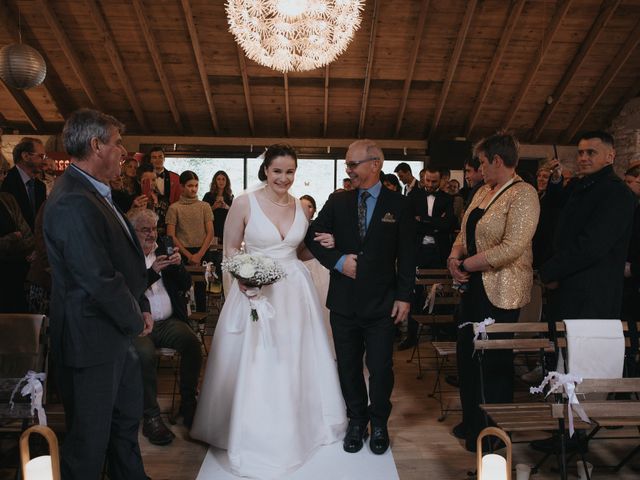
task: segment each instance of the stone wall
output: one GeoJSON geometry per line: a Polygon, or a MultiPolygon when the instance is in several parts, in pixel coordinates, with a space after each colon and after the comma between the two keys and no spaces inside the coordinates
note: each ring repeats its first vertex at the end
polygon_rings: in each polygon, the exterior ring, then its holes
{"type": "Polygon", "coordinates": [[[609,130],[614,137],[616,144],[616,160],[614,166],[617,173],[622,176],[628,167],[630,163],[640,161],[640,97],[633,99],[626,104],[619,115],[613,120],[609,130]]]}

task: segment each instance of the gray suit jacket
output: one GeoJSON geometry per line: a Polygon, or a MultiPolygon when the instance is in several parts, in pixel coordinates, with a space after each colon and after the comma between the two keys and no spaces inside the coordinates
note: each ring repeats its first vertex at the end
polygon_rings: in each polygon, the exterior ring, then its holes
{"type": "Polygon", "coordinates": [[[125,353],[133,338],[143,330],[142,311],[149,311],[149,304],[144,294],[147,284],[144,256],[134,231],[127,220],[128,234],[110,206],[89,181],[73,168],[69,168],[58,180],[45,207],[44,218],[44,236],[52,274],[52,294],[50,308],[51,350],[56,360],[66,366],[86,367],[111,361],[125,353]]]}

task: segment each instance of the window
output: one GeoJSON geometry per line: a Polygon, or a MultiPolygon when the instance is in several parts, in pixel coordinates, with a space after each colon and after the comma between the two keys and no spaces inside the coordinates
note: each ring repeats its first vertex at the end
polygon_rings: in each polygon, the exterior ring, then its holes
{"type": "Polygon", "coordinates": [[[165,168],[179,174],[187,170],[195,171],[199,179],[199,185],[198,196],[200,199],[209,191],[211,182],[215,173],[219,170],[223,170],[228,174],[233,194],[236,195],[240,193],[244,190],[244,158],[197,158],[171,157],[167,156],[165,159],[165,168]]]}

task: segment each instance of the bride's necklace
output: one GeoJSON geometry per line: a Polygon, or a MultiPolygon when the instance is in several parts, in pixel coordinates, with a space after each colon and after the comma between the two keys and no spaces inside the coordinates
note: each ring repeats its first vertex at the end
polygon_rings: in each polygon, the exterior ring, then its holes
{"type": "Polygon", "coordinates": [[[269,201],[273,204],[280,207],[288,207],[290,204],[291,196],[287,194],[287,202],[285,203],[281,203],[277,202],[270,198],[270,197],[267,192],[267,187],[265,187],[265,195],[264,195],[267,199],[269,201]]]}

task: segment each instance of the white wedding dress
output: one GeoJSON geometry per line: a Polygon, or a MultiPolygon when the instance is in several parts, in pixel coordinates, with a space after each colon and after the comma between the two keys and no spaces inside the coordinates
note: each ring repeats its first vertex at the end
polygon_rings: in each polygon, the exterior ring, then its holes
{"type": "Polygon", "coordinates": [[[251,321],[249,301],[239,289],[236,280],[232,285],[219,318],[209,355],[191,436],[227,451],[232,471],[235,475],[263,479],[277,479],[301,466],[319,446],[342,440],[346,426],[346,410],[340,389],[336,366],[323,320],[322,310],[310,274],[296,254],[297,248],[304,238],[308,224],[298,199],[293,224],[284,239],[261,209],[253,193],[249,193],[250,218],[245,230],[245,248],[248,253],[260,253],[278,261],[286,271],[286,277],[272,285],[263,287],[261,292],[269,301],[275,312],[270,324],[272,342],[265,346],[262,335],[263,320],[251,321]]]}

